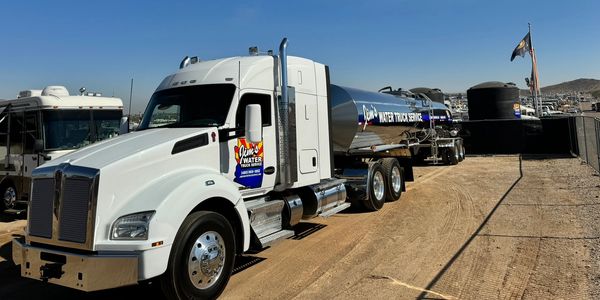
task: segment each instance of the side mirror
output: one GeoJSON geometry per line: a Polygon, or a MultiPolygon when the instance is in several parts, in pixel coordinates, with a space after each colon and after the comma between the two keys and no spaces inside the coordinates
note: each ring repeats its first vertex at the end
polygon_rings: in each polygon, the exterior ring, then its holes
{"type": "Polygon", "coordinates": [[[262,124],[261,109],[260,105],[256,104],[251,104],[246,106],[245,117],[245,135],[246,139],[252,143],[257,143],[262,141],[262,124]]]}
{"type": "Polygon", "coordinates": [[[119,134],[124,134],[129,132],[129,118],[128,116],[124,116],[123,118],[122,116],[120,123],[120,127],[119,134]]]}
{"type": "Polygon", "coordinates": [[[35,139],[34,147],[34,151],[37,153],[42,152],[44,149],[44,141],[41,139],[35,139]]]}

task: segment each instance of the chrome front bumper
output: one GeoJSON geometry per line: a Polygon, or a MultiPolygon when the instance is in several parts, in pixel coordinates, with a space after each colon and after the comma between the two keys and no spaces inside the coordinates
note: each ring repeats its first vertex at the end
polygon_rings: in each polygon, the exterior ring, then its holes
{"type": "Polygon", "coordinates": [[[82,255],[30,246],[22,239],[13,239],[12,251],[14,264],[21,266],[21,276],[51,283],[84,291],[93,291],[106,289],[135,284],[138,282],[138,258],[136,254],[123,253],[88,255],[82,255]]]}

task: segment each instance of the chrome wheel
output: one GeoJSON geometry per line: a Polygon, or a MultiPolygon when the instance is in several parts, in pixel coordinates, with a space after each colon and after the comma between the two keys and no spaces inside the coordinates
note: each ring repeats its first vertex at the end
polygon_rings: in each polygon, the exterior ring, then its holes
{"type": "Polygon", "coordinates": [[[4,207],[7,208],[14,208],[17,200],[16,191],[14,187],[10,186],[8,186],[5,190],[3,196],[4,207]]]}
{"type": "Polygon", "coordinates": [[[400,170],[398,167],[394,166],[392,169],[391,174],[391,180],[392,186],[394,193],[399,193],[402,187],[402,179],[400,170]]]}
{"type": "Polygon", "coordinates": [[[207,289],[213,286],[219,279],[223,272],[223,268],[226,255],[226,250],[223,238],[220,234],[214,231],[203,232],[203,234],[197,238],[190,252],[188,260],[188,272],[189,278],[194,286],[198,289],[207,289]]]}
{"type": "Polygon", "coordinates": [[[378,171],[373,174],[373,191],[374,195],[377,200],[382,200],[384,196],[385,190],[385,186],[383,174],[379,171],[378,171]]]}

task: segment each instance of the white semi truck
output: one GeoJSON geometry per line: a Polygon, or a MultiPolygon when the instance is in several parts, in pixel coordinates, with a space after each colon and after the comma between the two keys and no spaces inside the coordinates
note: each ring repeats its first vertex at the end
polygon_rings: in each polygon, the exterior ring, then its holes
{"type": "Polygon", "coordinates": [[[54,160],[34,171],[28,224],[25,237],[13,240],[13,260],[20,265],[22,276],[86,291],[92,291],[128,285],[155,278],[159,279],[163,291],[169,299],[194,299],[215,298],[223,291],[230,277],[236,256],[252,248],[263,248],[277,240],[293,236],[293,227],[304,219],[336,213],[350,206],[347,199],[369,210],[379,210],[385,202],[399,200],[405,180],[412,180],[410,132],[416,131],[430,109],[413,100],[330,85],[328,67],[308,59],[286,56],[287,39],[281,42],[279,55],[255,55],[206,61],[186,57],[181,63],[179,71],[165,78],[151,97],[139,129],[135,132],[92,145],[54,160]]]}
{"type": "Polygon", "coordinates": [[[0,205],[0,212],[15,214],[20,214],[26,211],[31,185],[31,175],[34,169],[49,160],[57,158],[89,144],[115,136],[119,134],[123,105],[121,99],[110,97],[103,97],[97,93],[93,93],[81,95],[70,95],[67,89],[62,86],[48,86],[41,90],[26,90],[19,93],[17,99],[0,101],[0,158],[2,162],[0,166],[0,194],[2,198],[0,205]]]}

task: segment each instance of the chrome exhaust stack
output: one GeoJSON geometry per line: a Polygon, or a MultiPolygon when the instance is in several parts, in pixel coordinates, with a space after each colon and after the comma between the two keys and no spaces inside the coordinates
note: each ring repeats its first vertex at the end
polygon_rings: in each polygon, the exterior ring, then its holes
{"type": "Polygon", "coordinates": [[[296,142],[295,107],[295,93],[294,88],[288,86],[287,53],[287,38],[283,38],[279,48],[279,59],[281,82],[281,96],[279,100],[279,116],[280,120],[279,141],[279,160],[280,164],[279,169],[281,173],[280,181],[283,185],[290,186],[297,181],[296,142]]]}

